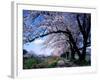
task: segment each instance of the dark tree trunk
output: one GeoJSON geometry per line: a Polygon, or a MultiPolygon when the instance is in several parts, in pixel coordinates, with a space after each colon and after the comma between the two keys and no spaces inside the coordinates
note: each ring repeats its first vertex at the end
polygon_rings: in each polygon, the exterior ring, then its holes
{"type": "Polygon", "coordinates": [[[80,60],[85,60],[86,54],[87,43],[87,39],[88,38],[84,37],[84,43],[83,41],[84,45],[82,51],[81,57],[80,60]]]}
{"type": "MultiPolygon", "coordinates": [[[[73,46],[74,52],[75,53],[76,52],[80,58],[81,56],[81,54],[76,44],[76,43],[71,34],[69,34],[69,39],[73,46]]],[[[74,54],[73,55],[74,57],[74,54]]]]}
{"type": "Polygon", "coordinates": [[[73,47],[73,46],[70,41],[68,41],[70,45],[71,55],[71,60],[74,60],[75,58],[75,51],[73,47]]]}
{"type": "Polygon", "coordinates": [[[72,48],[71,55],[71,60],[75,60],[75,53],[73,49],[72,48]]]}
{"type": "Polygon", "coordinates": [[[85,60],[86,56],[86,46],[84,46],[82,52],[80,59],[80,61],[85,60]]]}

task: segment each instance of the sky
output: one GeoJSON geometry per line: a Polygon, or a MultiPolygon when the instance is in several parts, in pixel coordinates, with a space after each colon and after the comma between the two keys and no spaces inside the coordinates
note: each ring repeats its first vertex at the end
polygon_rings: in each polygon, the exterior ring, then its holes
{"type": "MultiPolygon", "coordinates": [[[[37,55],[39,55],[50,56],[53,51],[53,49],[49,48],[42,48],[44,47],[43,43],[46,39],[46,37],[42,38],[39,38],[33,41],[34,42],[29,42],[25,44],[23,44],[23,49],[27,50],[30,54],[30,52],[37,55]]],[[[29,17],[28,19],[25,23],[29,25],[30,27],[31,25],[35,28],[37,24],[39,24],[42,20],[43,22],[44,17],[43,19],[43,16],[38,16],[37,18],[33,20],[33,19],[29,17]]],[[[28,16],[29,16],[29,10],[23,10],[23,17],[28,16]]]]}
{"type": "Polygon", "coordinates": [[[38,38],[40,39],[36,39],[35,41],[27,43],[23,45],[23,48],[29,52],[30,53],[31,52],[33,54],[39,55],[50,56],[53,51],[53,49],[47,48],[42,48],[44,47],[43,42],[46,40],[44,39],[38,38]]]}

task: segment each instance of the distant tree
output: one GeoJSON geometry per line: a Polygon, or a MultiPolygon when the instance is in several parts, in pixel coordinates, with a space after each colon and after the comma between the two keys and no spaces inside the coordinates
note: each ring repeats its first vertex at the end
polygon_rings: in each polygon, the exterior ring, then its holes
{"type": "Polygon", "coordinates": [[[23,49],[23,55],[27,54],[28,53],[27,50],[23,49]]]}

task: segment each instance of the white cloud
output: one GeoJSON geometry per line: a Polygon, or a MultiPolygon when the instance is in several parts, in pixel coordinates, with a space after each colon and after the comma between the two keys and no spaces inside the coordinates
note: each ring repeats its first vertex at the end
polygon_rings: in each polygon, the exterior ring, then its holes
{"type": "Polygon", "coordinates": [[[36,39],[35,41],[25,44],[24,45],[24,49],[31,53],[33,53],[37,55],[39,55],[50,56],[54,50],[55,49],[47,48],[43,48],[42,49],[43,45],[42,43],[46,40],[44,39],[36,39]]]}
{"type": "Polygon", "coordinates": [[[44,42],[44,40],[40,39],[36,39],[34,42],[34,44],[40,44],[44,42]]]}

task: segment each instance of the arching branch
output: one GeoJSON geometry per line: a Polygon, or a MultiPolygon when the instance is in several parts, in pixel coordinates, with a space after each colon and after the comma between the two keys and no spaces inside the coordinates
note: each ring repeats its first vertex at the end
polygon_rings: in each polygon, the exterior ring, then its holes
{"type": "Polygon", "coordinates": [[[57,31],[53,31],[39,36],[37,36],[34,38],[28,41],[31,42],[38,38],[46,36],[53,34],[61,33],[68,34],[70,34],[68,32],[59,30],[57,31]]]}

